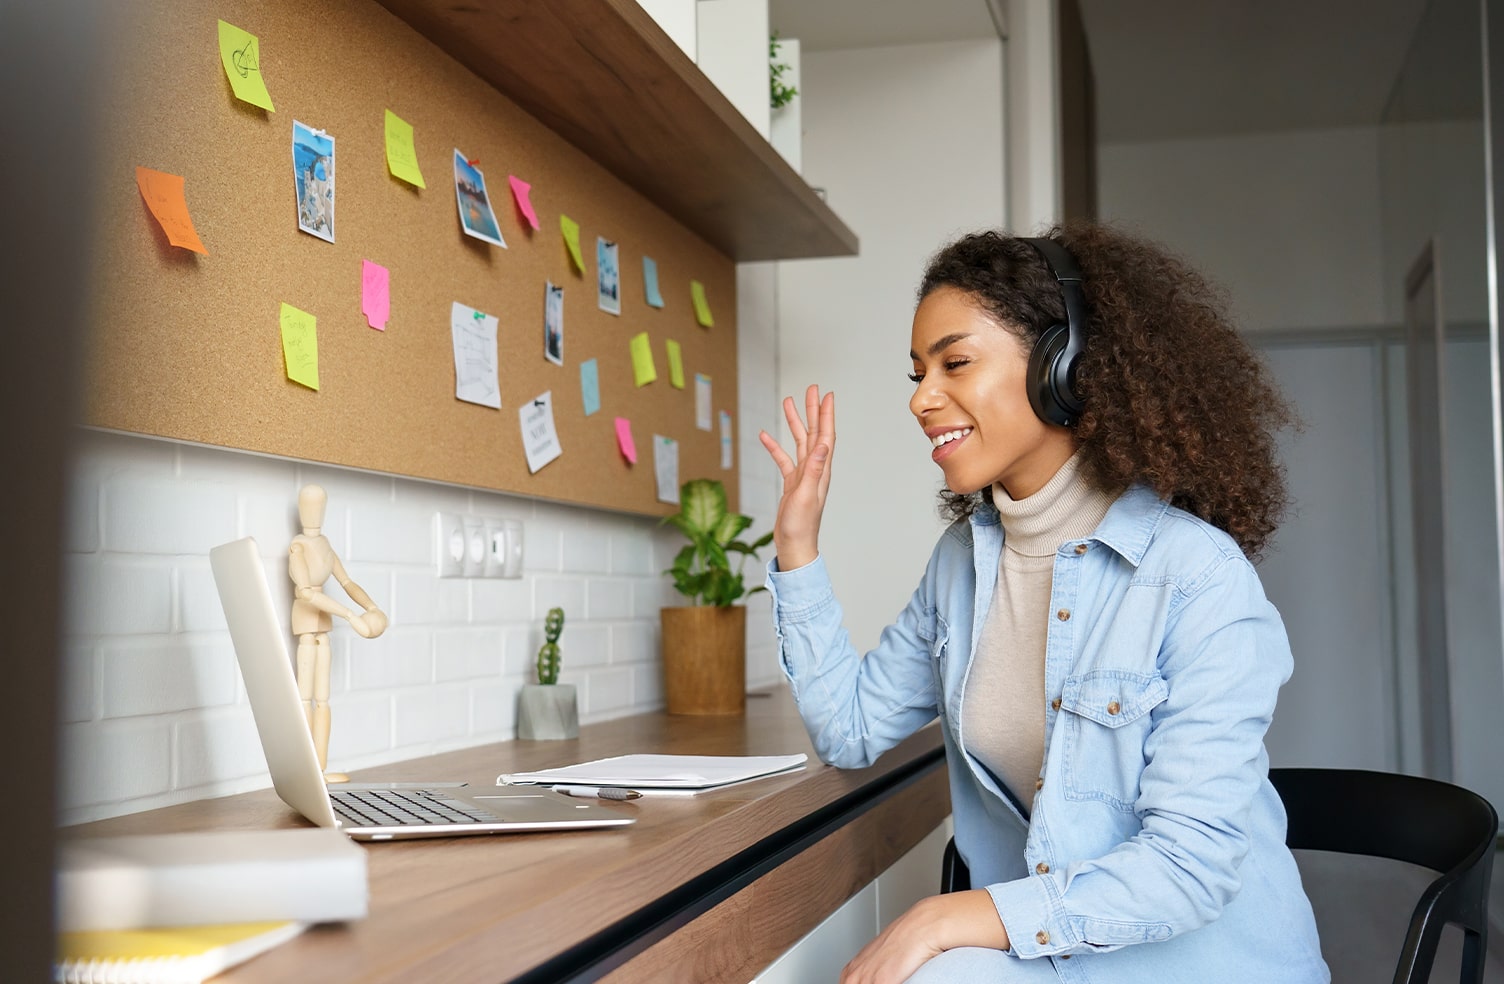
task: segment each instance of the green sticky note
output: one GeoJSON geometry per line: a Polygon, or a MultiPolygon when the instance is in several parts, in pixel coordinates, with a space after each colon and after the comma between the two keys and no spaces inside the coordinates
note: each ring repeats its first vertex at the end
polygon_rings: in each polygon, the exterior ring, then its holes
{"type": "Polygon", "coordinates": [[[714,323],[703,284],[696,280],[691,280],[691,293],[698,323],[705,327],[713,327],[714,323]]]}
{"type": "Polygon", "coordinates": [[[633,366],[635,382],[638,387],[654,382],[657,378],[655,365],[647,332],[642,332],[630,339],[630,348],[633,366]]]}
{"type": "Polygon", "coordinates": [[[578,224],[565,215],[560,214],[560,225],[567,247],[576,267],[582,274],[585,270],[579,240],[580,228],[578,224]]]}
{"type": "Polygon", "coordinates": [[[281,306],[280,325],[287,378],[316,391],[319,389],[317,340],[316,335],[316,317],[284,302],[281,306]]]}
{"type": "Polygon", "coordinates": [[[669,377],[672,386],[679,389],[684,389],[685,383],[680,344],[670,338],[666,343],[667,356],[669,365],[669,377]]]}
{"type": "Polygon", "coordinates": [[[389,170],[396,177],[420,188],[426,188],[417,160],[412,126],[388,109],[385,113],[385,133],[386,155],[389,170]]]}
{"type": "Polygon", "coordinates": [[[219,46],[223,65],[233,90],[237,98],[269,111],[273,111],[273,105],[262,74],[259,41],[255,36],[220,19],[218,25],[219,46]]]}

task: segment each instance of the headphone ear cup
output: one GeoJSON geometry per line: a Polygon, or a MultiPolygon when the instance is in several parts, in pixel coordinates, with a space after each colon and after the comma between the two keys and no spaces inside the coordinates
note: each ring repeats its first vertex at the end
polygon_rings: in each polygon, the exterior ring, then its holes
{"type": "Polygon", "coordinates": [[[1030,351],[1028,371],[1028,396],[1033,410],[1042,421],[1057,426],[1073,426],[1077,414],[1060,400],[1062,395],[1068,400],[1074,400],[1074,394],[1070,386],[1069,367],[1061,364],[1070,337],[1067,324],[1054,324],[1041,334],[1030,351]]]}

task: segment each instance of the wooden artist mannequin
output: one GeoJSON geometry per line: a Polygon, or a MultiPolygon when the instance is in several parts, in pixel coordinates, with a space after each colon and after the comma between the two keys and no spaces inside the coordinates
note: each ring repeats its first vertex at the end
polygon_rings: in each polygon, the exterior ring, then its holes
{"type": "MultiPolygon", "coordinates": [[[[294,537],[289,548],[289,574],[296,588],[291,613],[291,630],[298,637],[297,660],[297,681],[321,770],[326,767],[331,724],[329,703],[331,655],[328,633],[335,615],[347,620],[361,638],[373,638],[383,633],[388,621],[364,590],[350,578],[321,530],[328,498],[322,487],[310,484],[299,490],[298,509],[302,533],[294,537]],[[322,587],[332,574],[350,598],[364,610],[357,614],[327,596],[322,587]]],[[[345,782],[348,776],[330,772],[325,779],[331,782],[345,782]]]]}

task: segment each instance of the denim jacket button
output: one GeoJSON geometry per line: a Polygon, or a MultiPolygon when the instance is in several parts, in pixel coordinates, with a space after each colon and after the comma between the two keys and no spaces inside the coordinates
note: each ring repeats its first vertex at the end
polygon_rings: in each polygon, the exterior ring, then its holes
{"type": "Polygon", "coordinates": [[[1119,713],[1121,709],[1119,702],[1114,700],[1108,703],[1106,708],[1108,715],[1115,715],[1119,713]]]}
{"type": "Polygon", "coordinates": [[[1088,544],[1082,543],[1075,546],[1074,551],[1077,555],[1083,555],[1089,550],[1088,544]]]}
{"type": "Polygon", "coordinates": [[[1062,705],[1062,699],[1058,697],[1051,701],[1050,706],[1052,710],[1059,710],[1062,705]]]}
{"type": "Polygon", "coordinates": [[[1035,787],[1036,791],[1041,790],[1044,784],[1044,781],[1042,777],[1036,779],[1035,787]]]}
{"type": "Polygon", "coordinates": [[[1041,930],[1036,933],[1036,940],[1039,945],[1048,945],[1050,938],[1048,932],[1044,930],[1041,930]]]}
{"type": "Polygon", "coordinates": [[[1050,870],[1049,864],[1044,862],[1038,862],[1035,867],[1036,872],[1041,875],[1048,874],[1050,870]]]}
{"type": "Polygon", "coordinates": [[[1071,615],[1070,610],[1062,608],[1056,612],[1057,618],[1061,621],[1068,621],[1071,615]]]}

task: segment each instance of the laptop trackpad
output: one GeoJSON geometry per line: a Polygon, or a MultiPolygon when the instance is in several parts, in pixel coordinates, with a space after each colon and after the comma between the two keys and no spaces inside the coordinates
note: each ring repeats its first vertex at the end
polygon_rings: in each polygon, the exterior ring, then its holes
{"type": "Polygon", "coordinates": [[[490,795],[480,794],[466,797],[504,821],[523,822],[545,822],[596,816],[621,816],[621,814],[592,803],[570,803],[562,797],[545,794],[510,794],[490,795]]]}

